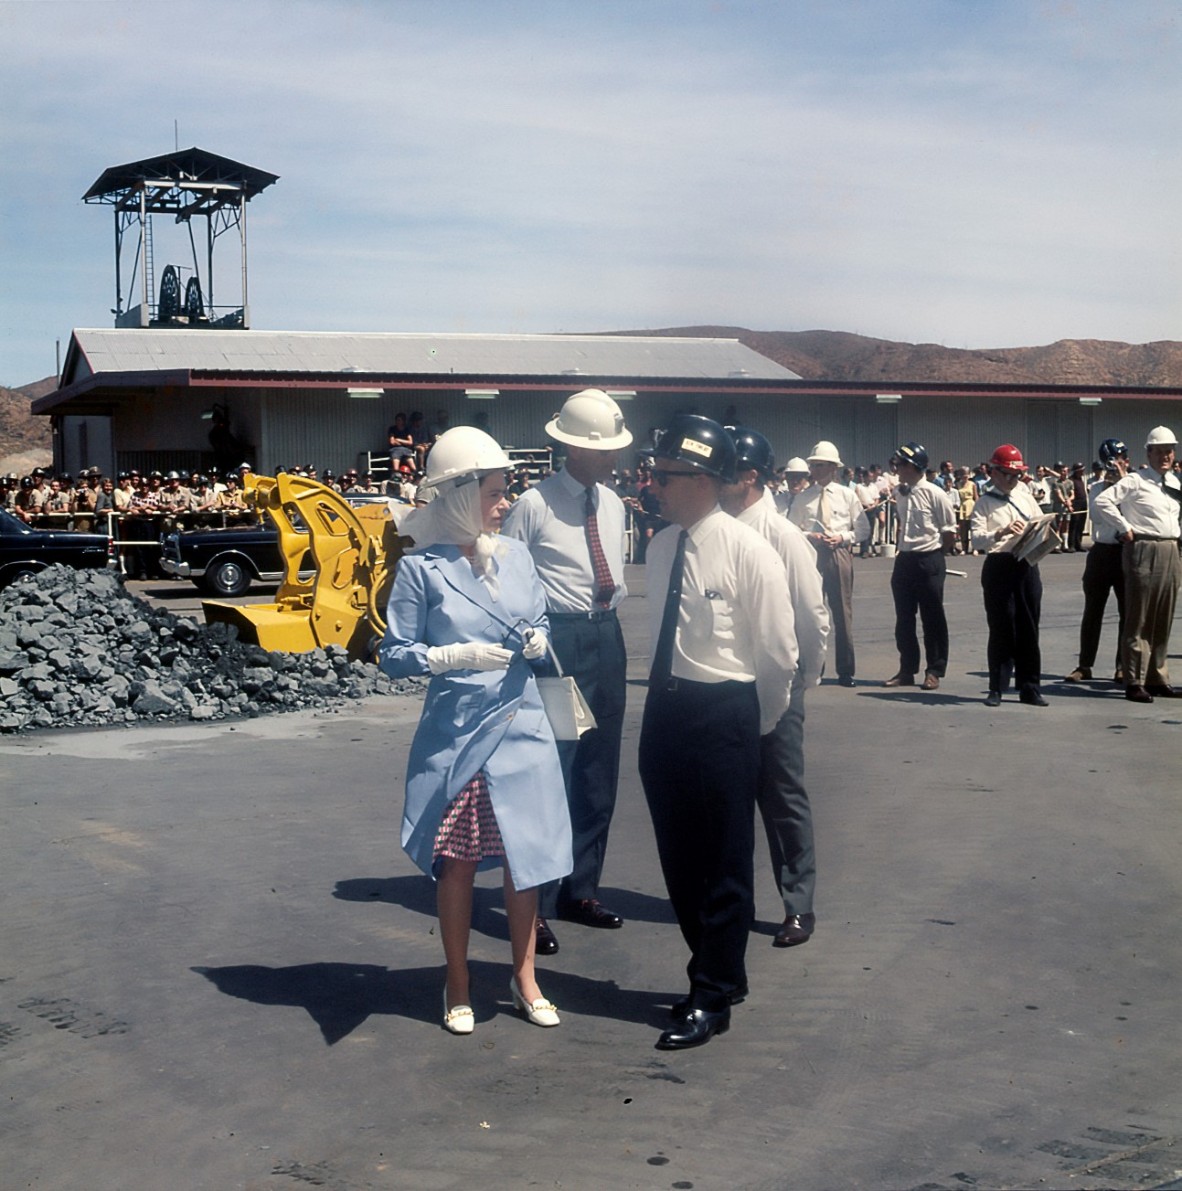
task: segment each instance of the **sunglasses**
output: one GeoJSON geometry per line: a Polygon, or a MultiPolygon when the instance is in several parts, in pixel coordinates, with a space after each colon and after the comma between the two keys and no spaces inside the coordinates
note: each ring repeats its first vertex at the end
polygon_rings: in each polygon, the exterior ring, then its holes
{"type": "Polygon", "coordinates": [[[671,478],[678,477],[690,477],[702,474],[701,472],[688,470],[680,471],[667,470],[663,471],[657,470],[652,473],[654,479],[660,487],[665,488],[671,478]]]}

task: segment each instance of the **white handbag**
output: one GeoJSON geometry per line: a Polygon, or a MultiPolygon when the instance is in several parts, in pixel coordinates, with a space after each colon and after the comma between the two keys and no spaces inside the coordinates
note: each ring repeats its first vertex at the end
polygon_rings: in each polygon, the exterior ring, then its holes
{"type": "Polygon", "coordinates": [[[557,672],[557,676],[537,677],[536,681],[546,714],[557,741],[576,741],[587,731],[597,727],[595,717],[572,676],[565,676],[551,642],[547,638],[547,648],[557,672]]]}

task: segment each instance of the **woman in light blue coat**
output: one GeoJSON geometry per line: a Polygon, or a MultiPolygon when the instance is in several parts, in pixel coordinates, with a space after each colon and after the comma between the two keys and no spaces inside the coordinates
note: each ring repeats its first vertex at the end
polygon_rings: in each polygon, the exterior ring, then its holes
{"type": "Polygon", "coordinates": [[[415,540],[416,548],[401,558],[387,608],[387,629],[378,653],[382,670],[395,677],[430,673],[432,677],[408,761],[402,845],[418,866],[438,879],[437,901],[447,969],[443,1025],[453,1033],[471,1033],[476,1019],[470,1006],[467,958],[475,872],[504,863],[504,890],[513,961],[512,995],[515,1006],[537,1025],[559,1025],[558,1014],[537,988],[534,960],[537,887],[572,871],[570,822],[556,747],[530,664],[545,657],[547,628],[543,593],[528,550],[519,542],[495,536],[506,508],[504,470],[510,462],[496,442],[475,428],[459,427],[442,434],[429,455],[425,485],[436,490],[435,500],[403,518],[398,529],[415,540]]]}

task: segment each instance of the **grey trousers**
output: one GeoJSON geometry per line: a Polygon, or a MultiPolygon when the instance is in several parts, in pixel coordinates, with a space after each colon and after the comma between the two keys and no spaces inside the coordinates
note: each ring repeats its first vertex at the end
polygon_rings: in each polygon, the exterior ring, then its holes
{"type": "Polygon", "coordinates": [[[1126,686],[1169,685],[1167,654],[1179,583],[1182,579],[1182,558],[1177,541],[1141,540],[1123,543],[1122,562],[1125,585],[1125,612],[1123,646],[1124,678],[1126,686]]]}
{"type": "Polygon", "coordinates": [[[823,545],[817,548],[817,565],[822,581],[823,593],[830,610],[831,630],[830,642],[837,676],[853,678],[855,671],[855,653],[852,640],[852,624],[853,614],[852,595],[854,576],[852,553],[849,546],[843,545],[831,550],[823,545]]]}
{"type": "Polygon", "coordinates": [[[804,782],[803,732],[804,728],[804,691],[793,688],[788,708],[771,732],[760,738],[760,768],[757,801],[766,832],[773,870],[787,916],[812,913],[816,876],[815,852],[811,808],[804,782]]]}

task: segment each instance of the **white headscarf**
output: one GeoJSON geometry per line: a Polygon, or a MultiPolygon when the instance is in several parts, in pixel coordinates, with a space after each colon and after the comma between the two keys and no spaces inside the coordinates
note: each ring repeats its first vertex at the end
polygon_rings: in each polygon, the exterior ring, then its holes
{"type": "Polygon", "coordinates": [[[486,583],[495,597],[499,589],[493,560],[498,548],[496,536],[483,531],[479,480],[501,469],[494,469],[459,478],[459,482],[440,487],[434,500],[424,506],[415,508],[404,516],[398,526],[399,532],[412,538],[416,547],[421,548],[438,545],[474,546],[473,569],[486,583]]]}

